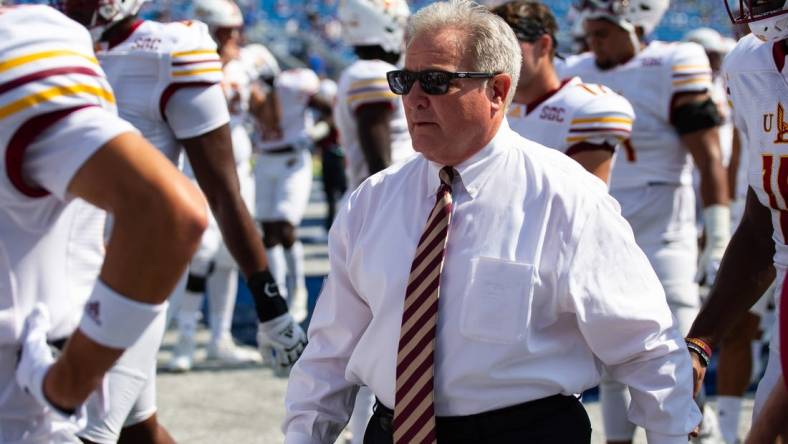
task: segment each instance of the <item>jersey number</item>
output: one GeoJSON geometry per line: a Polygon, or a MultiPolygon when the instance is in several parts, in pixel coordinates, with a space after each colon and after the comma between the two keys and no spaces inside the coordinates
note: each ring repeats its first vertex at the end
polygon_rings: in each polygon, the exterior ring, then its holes
{"type": "MultiPolygon", "coordinates": [[[[775,157],[771,154],[762,154],[762,168],[763,188],[769,199],[769,206],[773,209],[779,211],[780,217],[780,224],[784,243],[788,238],[788,212],[780,207],[773,186],[773,176],[775,157]]],[[[777,169],[777,190],[782,198],[784,203],[788,204],[788,157],[782,155],[779,159],[779,165],[777,169]]]]}

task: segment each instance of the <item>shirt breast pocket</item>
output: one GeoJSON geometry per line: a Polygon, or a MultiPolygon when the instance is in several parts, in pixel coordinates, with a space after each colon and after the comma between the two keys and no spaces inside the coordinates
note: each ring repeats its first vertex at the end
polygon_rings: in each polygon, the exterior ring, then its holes
{"type": "Polygon", "coordinates": [[[488,342],[508,344],[519,342],[524,338],[533,295],[534,265],[486,257],[472,258],[471,280],[463,297],[460,326],[461,333],[468,338],[488,342]]]}

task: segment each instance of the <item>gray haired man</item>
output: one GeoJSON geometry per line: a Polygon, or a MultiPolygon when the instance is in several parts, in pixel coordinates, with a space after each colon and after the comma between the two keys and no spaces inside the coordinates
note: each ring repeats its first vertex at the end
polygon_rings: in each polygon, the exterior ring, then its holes
{"type": "Polygon", "coordinates": [[[360,185],[341,210],[329,237],[331,271],[312,319],[309,345],[293,370],[286,398],[287,414],[284,426],[287,444],[331,443],[347,421],[358,386],[367,385],[378,399],[365,434],[366,443],[589,443],[591,431],[587,414],[574,394],[598,384],[600,360],[633,391],[633,419],[647,428],[651,442],[682,443],[701,417],[692,400],[690,359],[667,306],[661,286],[605,185],[567,156],[520,137],[508,127],[505,117],[520,72],[520,48],[510,27],[496,15],[468,0],[456,0],[429,5],[411,18],[407,32],[405,69],[387,73],[391,91],[402,96],[416,157],[373,175],[360,185]],[[601,245],[617,245],[616,250],[602,249],[601,245]]]}

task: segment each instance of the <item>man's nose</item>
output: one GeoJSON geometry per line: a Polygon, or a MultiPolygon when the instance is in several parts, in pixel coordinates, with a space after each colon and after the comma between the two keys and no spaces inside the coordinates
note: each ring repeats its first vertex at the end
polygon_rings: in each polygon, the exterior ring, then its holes
{"type": "Polygon", "coordinates": [[[427,94],[422,89],[419,81],[415,81],[411,89],[407,94],[403,96],[403,101],[405,106],[409,108],[422,110],[429,106],[429,98],[427,94]]]}

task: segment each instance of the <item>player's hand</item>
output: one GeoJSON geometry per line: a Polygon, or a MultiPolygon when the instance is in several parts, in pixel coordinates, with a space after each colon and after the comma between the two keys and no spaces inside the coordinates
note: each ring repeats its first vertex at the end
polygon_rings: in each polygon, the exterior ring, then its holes
{"type": "Polygon", "coordinates": [[[83,406],[72,412],[67,412],[55,406],[49,401],[44,393],[43,383],[45,377],[55,360],[52,350],[47,342],[47,333],[50,328],[50,318],[48,310],[44,304],[38,303],[26,319],[20,339],[21,347],[16,372],[16,379],[21,388],[33,397],[43,406],[80,426],[84,426],[85,416],[83,406]]]}
{"type": "Polygon", "coordinates": [[[697,354],[693,352],[689,352],[691,359],[692,366],[693,370],[693,397],[697,397],[702,387],[705,375],[706,369],[701,362],[700,358],[697,354]]]}
{"type": "Polygon", "coordinates": [[[306,335],[303,330],[293,319],[288,312],[269,321],[259,324],[257,338],[259,347],[264,359],[272,363],[274,374],[280,377],[287,377],[290,370],[302,353],[306,345],[306,335]]]}

